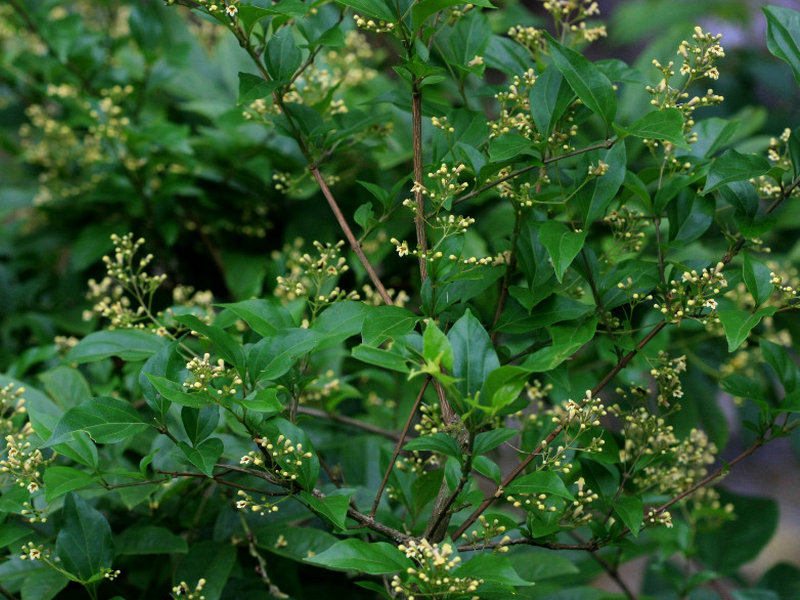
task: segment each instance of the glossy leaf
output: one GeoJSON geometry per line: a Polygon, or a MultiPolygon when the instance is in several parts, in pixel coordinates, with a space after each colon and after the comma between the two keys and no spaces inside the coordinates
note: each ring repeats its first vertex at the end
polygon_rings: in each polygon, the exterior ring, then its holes
{"type": "Polygon", "coordinates": [[[539,224],[539,238],[551,257],[557,280],[561,282],[565,272],[582,248],[586,239],[587,231],[575,232],[571,230],[563,223],[556,221],[547,221],[539,224]]]}
{"type": "Polygon", "coordinates": [[[744,181],[755,178],[768,172],[771,166],[767,160],[759,156],[750,154],[742,154],[733,149],[729,149],[719,157],[715,159],[710,168],[707,175],[703,193],[706,194],[723,185],[733,182],[744,181]]]}
{"type": "Polygon", "coordinates": [[[461,449],[455,439],[447,433],[440,432],[435,434],[421,436],[406,443],[403,449],[407,451],[427,451],[438,452],[445,455],[460,459],[462,454],[461,449]]]}
{"type": "Polygon", "coordinates": [[[280,82],[266,80],[259,76],[248,73],[239,72],[238,104],[248,106],[257,99],[270,98],[273,92],[281,86],[280,82]]]}
{"type": "Polygon", "coordinates": [[[638,496],[620,496],[613,504],[613,509],[622,521],[631,531],[636,538],[643,524],[644,507],[642,498],[638,496]]]}
{"type": "Polygon", "coordinates": [[[585,105],[603,119],[609,128],[616,114],[617,106],[616,94],[610,81],[601,71],[580,53],[560,44],[546,32],[545,34],[550,48],[554,66],[558,69],[585,105]]]}
{"type": "Polygon", "coordinates": [[[47,468],[44,473],[43,479],[45,486],[45,496],[48,503],[69,492],[90,486],[98,481],[97,477],[91,474],[72,467],[59,465],[52,465],[47,468]]]}
{"type": "Polygon", "coordinates": [[[798,32],[800,32],[800,12],[788,8],[776,6],[761,7],[767,19],[767,47],[772,54],[790,65],[796,81],[800,86],[800,41],[798,41],[798,32]]]}
{"type": "Polygon", "coordinates": [[[642,138],[665,141],[679,148],[689,151],[690,147],[686,141],[683,133],[684,121],[682,113],[676,107],[650,112],[625,128],[618,128],[619,132],[642,138]]]}
{"type": "Polygon", "coordinates": [[[351,352],[352,357],[362,362],[376,366],[403,373],[408,373],[409,371],[405,358],[398,354],[390,350],[385,350],[372,346],[362,344],[353,348],[351,352]]]}
{"type": "Polygon", "coordinates": [[[413,330],[419,318],[408,310],[394,306],[379,306],[371,310],[365,317],[362,332],[363,343],[370,345],[377,345],[389,338],[395,338],[407,334],[413,330]]]}
{"type": "Polygon", "coordinates": [[[69,492],[65,498],[62,514],[62,523],[56,539],[55,550],[61,562],[61,567],[73,575],[85,581],[89,580],[94,575],[99,573],[101,568],[111,568],[114,552],[110,525],[102,514],[73,492],[69,492]]]}
{"type": "Polygon", "coordinates": [[[71,440],[74,432],[82,431],[86,433],[97,443],[114,443],[119,442],[147,429],[149,426],[134,408],[129,403],[109,396],[90,399],[78,406],[67,411],[59,421],[45,445],[50,446],[71,440]]]}
{"type": "Polygon", "coordinates": [[[293,33],[291,28],[285,27],[280,29],[272,36],[267,44],[265,56],[265,61],[268,72],[273,79],[278,81],[285,82],[291,79],[295,72],[300,66],[302,62],[302,54],[295,42],[293,33]]]}
{"type": "Polygon", "coordinates": [[[178,442],[178,446],[187,459],[204,474],[208,477],[212,477],[215,465],[224,451],[224,444],[219,438],[211,438],[206,440],[194,447],[182,441],[178,442]]]}
{"type": "Polygon", "coordinates": [[[725,332],[728,343],[728,351],[732,352],[740,346],[748,336],[751,330],[760,322],[763,317],[773,315],[778,308],[773,306],[760,309],[752,315],[740,310],[721,310],[717,312],[725,332]]]}
{"type": "Polygon", "coordinates": [[[265,338],[251,347],[247,356],[248,370],[252,381],[277,379],[289,371],[299,359],[316,348],[321,339],[320,334],[312,330],[301,328],[294,328],[280,331],[273,336],[265,338]]]}
{"type": "Polygon", "coordinates": [[[533,494],[537,495],[542,493],[555,496],[569,500],[574,500],[573,496],[567,489],[560,477],[555,473],[551,471],[536,471],[519,477],[506,487],[505,490],[508,494],[518,493],[533,494]]]}
{"type": "Polygon", "coordinates": [[[436,325],[433,320],[429,320],[426,324],[425,330],[423,334],[423,356],[425,360],[441,366],[449,370],[453,369],[454,355],[452,347],[447,337],[436,325]]]}
{"type": "Polygon", "coordinates": [[[338,542],[323,552],[310,558],[307,558],[305,562],[330,569],[343,571],[356,570],[366,574],[377,575],[390,574],[402,571],[411,566],[410,560],[399,550],[394,546],[385,542],[378,542],[368,543],[354,538],[338,542]]]}
{"type": "Polygon", "coordinates": [[[189,407],[198,408],[205,406],[214,402],[205,393],[199,392],[187,392],[183,385],[160,376],[144,373],[146,378],[155,390],[157,395],[171,403],[189,407]]]}
{"type": "Polygon", "coordinates": [[[456,321],[448,333],[447,337],[452,347],[454,357],[452,375],[458,379],[457,387],[464,396],[472,396],[482,387],[483,382],[490,372],[500,366],[494,347],[488,334],[480,322],[468,309],[461,318],[456,321]]]}
{"type": "Polygon", "coordinates": [[[339,493],[335,495],[328,495],[321,498],[308,492],[303,491],[300,495],[317,514],[321,515],[330,522],[338,529],[342,531],[346,530],[346,516],[354,490],[347,494],[339,493]]]}
{"type": "Polygon", "coordinates": [[[115,538],[116,555],[150,555],[184,553],[188,553],[188,546],[186,540],[182,537],[173,533],[168,529],[154,525],[132,526],[121,533],[115,538]]]}
{"type": "Polygon", "coordinates": [[[774,286],[771,282],[771,273],[769,268],[759,261],[751,257],[749,253],[744,253],[743,260],[743,277],[748,291],[754,298],[757,307],[768,299],[774,291],[774,286]]]}
{"type": "Polygon", "coordinates": [[[208,325],[193,315],[184,315],[174,316],[175,320],[208,338],[212,343],[214,347],[214,351],[228,363],[242,370],[245,364],[245,357],[243,349],[232,337],[232,336],[219,327],[208,325]]]}
{"type": "Polygon", "coordinates": [[[262,299],[251,299],[233,303],[219,305],[229,310],[248,324],[251,329],[263,337],[271,336],[281,329],[295,326],[286,308],[279,304],[262,299]]]}
{"type": "Polygon", "coordinates": [[[538,131],[545,136],[549,135],[555,125],[565,112],[575,97],[573,90],[557,68],[548,68],[536,78],[529,95],[531,113],[538,131]]]}
{"type": "Polygon", "coordinates": [[[574,201],[583,216],[584,229],[588,229],[594,221],[605,216],[608,208],[615,198],[625,178],[626,170],[626,150],[624,142],[618,141],[609,149],[596,151],[588,155],[588,162],[596,164],[601,160],[609,166],[604,175],[592,178],[576,192],[574,201]]]}
{"type": "Polygon", "coordinates": [[[95,362],[110,357],[115,356],[127,361],[145,360],[157,352],[167,344],[167,339],[145,331],[134,329],[119,329],[117,330],[107,330],[91,333],[85,337],[73,348],[67,353],[66,360],[71,363],[80,363],[95,362]]]}
{"type": "Polygon", "coordinates": [[[762,339],[759,344],[764,360],[770,365],[777,375],[786,393],[793,393],[800,388],[800,370],[789,353],[786,348],[768,340],[762,339]]]}

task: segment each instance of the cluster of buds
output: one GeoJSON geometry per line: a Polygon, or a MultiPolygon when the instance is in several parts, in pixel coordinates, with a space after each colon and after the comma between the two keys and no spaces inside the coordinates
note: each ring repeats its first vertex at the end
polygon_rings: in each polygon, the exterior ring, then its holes
{"type": "Polygon", "coordinates": [[[307,297],[313,316],[325,306],[345,299],[360,300],[358,292],[342,290],[336,283],[340,276],[349,270],[346,260],[340,253],[345,241],[340,241],[335,244],[313,241],[316,252],[314,256],[301,252],[302,239],[287,252],[286,267],[288,271],[285,276],[278,276],[275,294],[291,300],[301,297],[307,297]]]}
{"type": "Polygon", "coordinates": [[[177,599],[196,600],[205,600],[205,596],[201,593],[207,582],[205,578],[200,578],[192,589],[184,580],[172,587],[172,597],[177,599]]]}
{"type": "Polygon", "coordinates": [[[686,356],[681,356],[671,360],[665,351],[659,351],[658,355],[650,371],[650,375],[654,378],[658,386],[658,390],[657,401],[660,406],[669,407],[672,399],[679,399],[683,397],[683,392],[679,374],[686,371],[686,356]]]}
{"type": "Polygon", "coordinates": [[[671,529],[673,526],[672,518],[670,512],[665,510],[659,512],[654,509],[650,509],[644,520],[645,524],[656,525],[663,525],[671,529]]]}
{"type": "Polygon", "coordinates": [[[143,238],[133,239],[133,234],[129,233],[123,236],[112,234],[111,239],[114,246],[114,253],[103,257],[107,275],[99,283],[93,279],[88,280],[89,291],[86,298],[94,302],[93,310],[84,312],[85,321],[97,316],[110,319],[110,329],[135,328],[144,329],[149,323],[158,333],[165,334],[163,326],[155,320],[151,312],[153,295],[166,278],[166,274],[150,275],[146,270],[153,259],[153,254],[148,254],[137,260],[134,256],[145,242],[143,238]],[[136,301],[135,309],[130,297],[136,301]]]}
{"type": "Polygon", "coordinates": [[[448,205],[448,201],[452,201],[454,197],[461,193],[469,187],[468,182],[458,182],[459,175],[465,170],[466,165],[462,163],[452,167],[448,167],[444,162],[437,170],[427,173],[427,179],[431,181],[427,187],[421,182],[416,181],[410,191],[415,194],[420,194],[430,199],[434,206],[448,205]]]}
{"type": "Polygon", "coordinates": [[[563,500],[559,498],[553,497],[545,493],[535,493],[521,492],[514,495],[507,495],[506,499],[514,508],[523,508],[534,511],[555,513],[562,509],[564,504],[563,500]]]}
{"type": "Polygon", "coordinates": [[[313,378],[303,390],[299,398],[299,402],[303,404],[320,401],[330,397],[335,392],[341,390],[341,382],[333,370],[329,370],[322,376],[313,378]]]}
{"type": "Polygon", "coordinates": [[[578,489],[575,495],[575,499],[572,503],[565,506],[562,514],[560,517],[561,521],[575,527],[585,525],[591,522],[595,516],[592,510],[593,503],[599,499],[599,495],[589,488],[585,486],[585,481],[583,477],[579,477],[576,483],[578,489]]]}
{"type": "Polygon", "coordinates": [[[441,415],[439,403],[435,403],[429,406],[424,404],[420,407],[421,421],[413,426],[418,435],[433,435],[445,429],[446,427],[441,415]]]}
{"type": "Polygon", "coordinates": [[[545,30],[527,26],[512,26],[507,33],[508,37],[525,48],[534,56],[546,49],[547,44],[545,34],[545,30]]]}
{"type": "Polygon", "coordinates": [[[588,168],[587,173],[589,178],[596,177],[601,177],[605,175],[610,167],[610,165],[606,163],[602,160],[598,160],[597,164],[590,164],[588,168]]]}
{"type": "Polygon", "coordinates": [[[365,18],[355,13],[353,17],[355,24],[360,29],[377,33],[385,33],[393,31],[395,27],[395,23],[382,20],[374,20],[370,18],[365,18]]]}
{"type": "MultiPolygon", "coordinates": [[[[11,479],[16,485],[26,488],[30,495],[38,492],[42,486],[40,469],[48,464],[52,459],[46,460],[40,449],[32,447],[31,442],[27,438],[34,432],[27,422],[18,433],[5,435],[6,446],[3,453],[5,458],[0,459],[0,473],[4,479],[11,479]]],[[[30,513],[36,516],[35,510],[30,513]]]]}
{"type": "Polygon", "coordinates": [[[521,75],[515,75],[505,91],[498,92],[494,96],[500,105],[499,118],[489,122],[489,137],[494,138],[515,130],[524,137],[533,141],[538,141],[538,134],[530,110],[529,93],[536,79],[536,75],[534,69],[529,69],[521,75]]]}
{"type": "Polygon", "coordinates": [[[499,536],[503,536],[493,548],[493,552],[503,553],[509,550],[508,544],[511,540],[510,536],[504,535],[506,527],[500,524],[499,519],[494,519],[490,522],[483,514],[478,518],[482,530],[473,529],[468,533],[464,533],[460,536],[466,543],[476,549],[480,546],[488,545],[493,539],[499,536]]]}
{"type": "MultiPolygon", "coordinates": [[[[416,567],[409,567],[404,574],[394,576],[390,584],[395,594],[404,594],[408,600],[416,600],[422,598],[435,598],[460,597],[473,594],[484,580],[471,577],[458,577],[456,567],[460,564],[461,560],[450,543],[432,544],[424,538],[419,541],[411,540],[397,547],[416,563],[416,567]]],[[[470,600],[479,600],[479,595],[472,595],[470,600]]]]}
{"type": "Polygon", "coordinates": [[[787,269],[781,269],[776,265],[769,265],[773,270],[770,271],[770,283],[777,288],[784,302],[795,304],[800,296],[800,277],[798,277],[797,269],[793,268],[787,269]]]}
{"type": "Polygon", "coordinates": [[[16,387],[15,383],[10,383],[0,389],[0,428],[5,429],[4,433],[9,434],[13,432],[16,428],[14,419],[26,413],[25,402],[23,395],[25,392],[25,387],[16,387]]]}
{"type": "MultiPolygon", "coordinates": [[[[691,132],[695,124],[693,113],[697,108],[717,105],[724,101],[724,97],[715,93],[713,89],[708,88],[705,94],[689,97],[688,88],[694,82],[703,78],[717,80],[720,74],[714,62],[726,55],[719,42],[721,35],[712,35],[704,31],[699,27],[695,27],[692,43],[685,40],[680,45],[677,53],[684,59],[680,71],[681,75],[687,76],[685,81],[677,88],[670,85],[671,78],[675,76],[673,60],[665,65],[654,59],[653,66],[660,71],[662,78],[656,86],[646,86],[646,90],[652,95],[651,104],[661,109],[676,108],[684,115],[684,132],[687,142],[692,143],[697,140],[697,134],[691,132]]],[[[666,149],[673,166],[679,169],[692,168],[690,163],[681,164],[672,155],[673,147],[669,143],[666,149]]],[[[653,150],[659,145],[655,140],[645,140],[645,144],[653,150]]]]}
{"type": "MultiPolygon", "coordinates": [[[[379,306],[384,304],[382,297],[368,284],[364,284],[361,289],[362,291],[361,300],[365,303],[374,306],[379,306]]],[[[392,300],[392,304],[401,308],[405,307],[405,306],[410,299],[409,295],[403,290],[398,291],[393,288],[389,288],[385,290],[392,300]]]]}
{"type": "Polygon", "coordinates": [[[217,359],[216,363],[212,365],[210,353],[206,353],[201,357],[194,357],[186,364],[186,368],[189,373],[189,377],[182,385],[189,392],[212,392],[216,397],[233,396],[240,390],[235,386],[241,386],[243,382],[235,369],[226,367],[223,359],[217,359]],[[224,380],[218,388],[219,378],[224,380]]]}
{"type": "MultiPolygon", "coordinates": [[[[307,461],[313,457],[313,452],[304,450],[302,442],[296,444],[281,433],[274,442],[266,438],[257,438],[253,440],[263,449],[264,454],[269,455],[275,466],[271,471],[274,478],[280,482],[291,482],[296,480],[307,461]]],[[[241,464],[248,464],[252,463],[260,466],[264,465],[262,457],[253,452],[241,458],[241,464]]]]}
{"type": "Polygon", "coordinates": [[[447,134],[455,132],[455,128],[451,125],[446,115],[441,117],[432,117],[431,122],[434,127],[441,130],[447,134]]]}
{"type": "Polygon", "coordinates": [[[279,509],[277,503],[273,503],[268,500],[266,496],[262,496],[257,500],[250,494],[243,490],[239,490],[237,494],[239,498],[235,503],[236,510],[249,510],[262,516],[271,513],[276,513],[279,509]]]}
{"type": "Polygon", "coordinates": [[[768,159],[777,166],[789,171],[792,169],[791,160],[789,153],[788,142],[791,135],[791,129],[785,128],[779,138],[771,138],[768,153],[768,159]]]}
{"type": "Polygon", "coordinates": [[[21,553],[18,557],[22,560],[39,561],[46,563],[50,560],[52,554],[51,550],[40,544],[38,545],[31,541],[21,547],[21,553]]]}
{"type": "Polygon", "coordinates": [[[617,210],[612,210],[603,220],[611,229],[615,241],[621,253],[626,253],[639,252],[642,248],[644,241],[645,235],[642,230],[646,228],[650,225],[650,221],[644,218],[641,212],[623,205],[617,210]]]}
{"type": "Polygon", "coordinates": [[[684,272],[681,277],[681,281],[670,280],[668,292],[661,302],[653,304],[653,308],[660,311],[669,320],[674,323],[679,323],[684,318],[694,318],[704,322],[712,322],[718,305],[716,298],[729,283],[723,274],[724,262],[718,262],[713,268],[703,268],[701,272],[694,270],[684,272]]]}

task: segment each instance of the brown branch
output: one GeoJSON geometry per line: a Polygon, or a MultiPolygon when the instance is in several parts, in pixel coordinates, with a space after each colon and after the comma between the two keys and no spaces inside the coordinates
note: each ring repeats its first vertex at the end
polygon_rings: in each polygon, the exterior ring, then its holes
{"type": "Polygon", "coordinates": [[[298,406],[296,410],[297,413],[341,423],[394,440],[400,439],[400,435],[397,432],[384,429],[366,422],[342,415],[331,413],[321,410],[302,406],[298,406]]]}
{"type": "Polygon", "coordinates": [[[416,207],[414,218],[419,256],[419,264],[421,284],[427,279],[427,257],[428,245],[424,219],[425,213],[424,195],[421,187],[423,183],[423,159],[421,113],[422,95],[419,82],[416,78],[412,85],[412,132],[413,154],[413,174],[415,185],[414,195],[416,207]]]}
{"type": "Polygon", "coordinates": [[[392,457],[388,465],[378,491],[377,492],[369,516],[374,517],[379,505],[381,497],[386,486],[391,473],[414,417],[420,405],[423,396],[431,380],[431,376],[427,376],[412,408],[409,414],[408,418],[396,444],[392,457]]]}
{"type": "Polygon", "coordinates": [[[321,175],[317,166],[315,165],[309,167],[311,172],[320,188],[351,247],[365,269],[370,279],[386,305],[392,305],[393,303],[379,277],[364,253],[359,243],[355,237],[328,186],[321,175]]]}
{"type": "Polygon", "coordinates": [[[562,543],[532,540],[527,538],[516,538],[509,541],[503,542],[491,542],[483,544],[463,544],[457,547],[458,551],[463,552],[467,551],[488,550],[509,546],[524,545],[539,547],[556,550],[579,550],[590,551],[598,549],[600,546],[595,542],[588,542],[580,544],[566,544],[562,543]]]}

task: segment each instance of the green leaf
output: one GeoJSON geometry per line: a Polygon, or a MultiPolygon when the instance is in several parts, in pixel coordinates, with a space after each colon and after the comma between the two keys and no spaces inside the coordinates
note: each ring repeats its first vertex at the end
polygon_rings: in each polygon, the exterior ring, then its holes
{"type": "Polygon", "coordinates": [[[365,317],[362,332],[362,338],[365,345],[377,345],[389,338],[395,338],[410,333],[414,328],[419,318],[408,310],[395,306],[380,306],[372,309],[365,317]]]}
{"type": "Polygon", "coordinates": [[[372,346],[362,344],[353,348],[350,355],[355,359],[365,363],[403,373],[408,373],[409,371],[404,357],[391,350],[385,350],[372,346]]]}
{"type": "Polygon", "coordinates": [[[470,577],[483,580],[487,582],[493,582],[513,587],[534,585],[532,582],[521,578],[512,565],[508,557],[497,554],[482,553],[475,555],[457,569],[453,575],[460,577],[470,577]]]}
{"type": "Polygon", "coordinates": [[[45,389],[61,408],[67,409],[79,404],[91,396],[91,392],[88,383],[81,373],[76,369],[65,365],[61,365],[38,376],[43,383],[45,389]]]}
{"type": "MultiPolygon", "coordinates": [[[[312,329],[324,335],[328,339],[336,343],[361,332],[369,307],[362,302],[346,300],[337,303],[324,310],[313,323],[312,329]]],[[[327,346],[328,342],[322,345],[327,346]]]]}
{"type": "Polygon", "coordinates": [[[339,540],[325,530],[315,528],[288,526],[284,523],[277,523],[254,530],[256,545],[272,553],[297,561],[304,561],[307,557],[317,555],[334,545],[339,540]],[[287,544],[277,543],[281,537],[287,544]]]}
{"type": "Polygon", "coordinates": [[[531,113],[538,131],[546,138],[550,133],[555,125],[565,112],[575,97],[573,90],[557,68],[549,68],[536,78],[529,95],[531,113]]]}
{"type": "Polygon", "coordinates": [[[178,342],[173,342],[160,350],[146,361],[139,374],[138,381],[145,400],[150,408],[156,413],[159,420],[163,422],[167,411],[171,405],[169,400],[161,394],[151,382],[148,375],[158,376],[171,381],[177,380],[185,369],[186,360],[180,354],[178,350],[179,346],[178,342]]]}
{"type": "Polygon", "coordinates": [[[182,537],[173,533],[166,528],[153,525],[137,525],[127,529],[115,537],[116,555],[147,555],[185,553],[189,552],[186,540],[182,537]]]}
{"type": "Polygon", "coordinates": [[[557,280],[561,282],[565,272],[582,248],[587,235],[587,231],[579,232],[574,232],[561,222],[555,221],[546,221],[539,224],[539,238],[551,257],[557,280]]]}
{"type": "Polygon", "coordinates": [[[581,54],[558,43],[549,33],[545,33],[550,48],[554,66],[559,70],[586,107],[601,117],[609,128],[616,114],[617,104],[615,92],[609,79],[593,64],[581,54]]]}
{"type": "Polygon", "coordinates": [[[388,4],[383,0],[338,0],[340,3],[353,9],[355,14],[376,18],[388,22],[394,22],[396,18],[394,11],[390,9],[388,4]]]}
{"type": "Polygon", "coordinates": [[[491,140],[489,146],[489,154],[491,162],[501,162],[521,160],[523,155],[534,155],[537,160],[523,159],[528,163],[533,163],[538,161],[539,156],[532,142],[523,136],[515,133],[507,133],[491,140]]]}
{"type": "Polygon", "coordinates": [[[411,561],[399,550],[393,545],[383,542],[367,543],[355,538],[351,538],[337,543],[318,555],[306,559],[305,562],[330,569],[344,571],[356,571],[366,574],[375,575],[390,574],[405,570],[412,565],[411,561]]]}
{"type": "Polygon", "coordinates": [[[259,389],[252,392],[245,398],[238,402],[248,410],[263,413],[265,417],[280,413],[284,410],[284,406],[277,397],[278,390],[275,388],[269,388],[265,389],[259,389]]]}
{"type": "Polygon", "coordinates": [[[784,347],[769,341],[762,339],[759,344],[764,359],[774,370],[786,393],[791,393],[800,388],[800,371],[792,358],[784,347]]]}
{"type": "Polygon", "coordinates": [[[156,393],[169,402],[184,406],[198,408],[211,404],[212,400],[204,393],[188,393],[182,385],[169,379],[148,373],[144,373],[146,378],[156,391],[156,393]]]}
{"type": "Polygon", "coordinates": [[[551,471],[536,471],[518,478],[504,489],[507,494],[521,493],[538,495],[542,493],[555,496],[569,500],[575,500],[572,495],[567,489],[560,477],[555,473],[551,471]]]}
{"type": "Polygon", "coordinates": [[[189,553],[182,557],[173,575],[173,583],[177,585],[182,581],[195,583],[201,578],[206,579],[206,584],[203,588],[202,593],[206,600],[221,600],[224,588],[237,561],[236,548],[222,540],[214,540],[208,539],[191,546],[189,553]]]}
{"type": "Polygon", "coordinates": [[[787,8],[775,6],[761,7],[767,18],[767,47],[772,54],[790,65],[796,81],[800,86],[800,12],[787,8]]]}
{"type": "Polygon", "coordinates": [[[770,269],[762,263],[751,257],[749,253],[745,252],[743,259],[743,277],[749,293],[754,297],[756,308],[769,298],[774,290],[774,286],[771,282],[772,279],[770,269]]]}
{"type": "Polygon", "coordinates": [[[728,376],[721,380],[721,386],[723,390],[736,397],[753,400],[761,406],[767,407],[766,395],[760,384],[756,379],[737,373],[728,376]]]}
{"type": "Polygon", "coordinates": [[[472,396],[480,390],[487,375],[500,366],[494,347],[488,334],[480,322],[469,309],[453,325],[447,336],[453,349],[454,356],[452,374],[459,380],[456,385],[459,391],[465,396],[472,396]]]}
{"type": "Polygon", "coordinates": [[[519,433],[517,430],[501,427],[480,433],[476,435],[472,453],[476,456],[490,451],[497,447],[504,442],[514,437],[519,433]]]}
{"type": "Polygon", "coordinates": [[[188,460],[204,474],[208,477],[213,477],[214,466],[224,451],[224,444],[219,438],[211,438],[204,441],[194,448],[181,440],[178,445],[181,450],[188,460]]]}
{"type": "Polygon", "coordinates": [[[517,400],[530,375],[528,370],[517,366],[505,365],[497,368],[488,374],[481,390],[480,399],[482,405],[491,407],[496,411],[500,410],[517,400]]]}
{"type": "Polygon", "coordinates": [[[91,474],[72,467],[59,465],[57,466],[50,466],[45,470],[43,478],[45,489],[45,498],[48,503],[65,494],[72,491],[89,486],[98,481],[97,477],[91,474]]]}
{"type": "Polygon", "coordinates": [[[631,531],[636,538],[642,526],[644,506],[642,498],[638,496],[620,496],[613,504],[613,510],[619,516],[622,521],[631,531]]]}
{"type": "Polygon", "coordinates": [[[532,372],[546,372],[555,368],[570,357],[585,344],[593,339],[597,325],[597,319],[593,318],[578,327],[554,326],[549,328],[552,339],[552,345],[537,351],[527,358],[521,366],[532,372]]]}
{"type": "Polygon", "coordinates": [[[56,426],[51,436],[42,447],[48,447],[57,444],[70,441],[74,432],[81,431],[85,432],[97,443],[113,443],[122,441],[142,431],[146,430],[149,426],[132,406],[127,402],[113,397],[100,397],[90,399],[78,406],[71,409],[65,413],[56,426]]]}
{"type": "Polygon", "coordinates": [[[789,137],[788,144],[789,154],[793,169],[793,176],[795,179],[800,176],[800,126],[792,131],[789,137]]]}
{"type": "Polygon", "coordinates": [[[244,369],[245,363],[245,354],[242,348],[229,334],[219,327],[208,325],[195,316],[190,314],[174,316],[174,319],[180,323],[201,334],[211,341],[217,354],[227,362],[240,370],[244,369]]]}
{"type": "Polygon", "coordinates": [[[253,381],[264,380],[274,380],[288,372],[298,360],[316,348],[321,339],[320,334],[312,330],[301,328],[293,328],[280,331],[271,337],[264,338],[250,348],[247,358],[248,370],[253,381]]]}
{"type": "Polygon", "coordinates": [[[742,154],[733,149],[730,149],[714,160],[707,174],[705,186],[702,193],[706,194],[713,190],[731,182],[744,181],[766,174],[771,168],[770,164],[765,158],[750,154],[742,154]]]}
{"type": "MultiPolygon", "coordinates": [[[[460,0],[422,0],[412,5],[412,22],[414,30],[418,30],[423,23],[431,16],[442,10],[453,6],[457,6],[464,3],[460,0]]],[[[488,0],[477,0],[474,5],[488,8],[495,8],[488,0]]]]}
{"type": "Polygon", "coordinates": [[[83,338],[78,344],[67,353],[65,360],[70,363],[78,363],[95,362],[112,356],[116,356],[127,361],[134,361],[145,360],[154,354],[168,343],[165,338],[141,330],[131,329],[121,329],[117,330],[106,330],[92,333],[83,338]]]}
{"type": "Polygon", "coordinates": [[[575,200],[583,217],[585,231],[589,228],[594,221],[605,216],[608,207],[616,196],[625,178],[627,161],[625,143],[618,140],[609,150],[597,150],[586,157],[590,164],[601,160],[608,165],[608,169],[603,176],[593,177],[580,189],[575,193],[575,200]]]}
{"type": "Polygon", "coordinates": [[[477,455],[473,457],[472,464],[473,469],[479,473],[493,480],[498,485],[500,485],[502,478],[502,472],[499,466],[494,461],[483,455],[477,455]]]}
{"type": "MultiPolygon", "coordinates": [[[[538,549],[520,549],[515,552],[510,552],[508,557],[518,574],[524,579],[537,582],[551,578],[578,574],[580,572],[573,560],[550,551],[543,552],[538,549]]],[[[576,596],[573,600],[579,600],[576,596]]]]}
{"type": "Polygon", "coordinates": [[[713,221],[716,207],[716,203],[713,197],[696,195],[693,190],[687,189],[680,193],[675,201],[671,202],[667,208],[668,216],[670,225],[669,230],[669,240],[683,246],[700,238],[710,226],[713,221]]]}
{"type": "Polygon", "coordinates": [[[184,430],[193,446],[204,440],[213,433],[219,421],[220,409],[217,405],[209,405],[201,408],[188,407],[184,406],[181,411],[181,418],[184,430]]]}
{"type": "Polygon", "coordinates": [[[728,343],[728,351],[732,352],[742,344],[749,334],[752,329],[760,322],[763,317],[772,315],[777,311],[777,307],[771,306],[762,308],[751,315],[744,311],[738,310],[722,310],[718,311],[718,315],[723,326],[728,343]]]}
{"type": "Polygon", "coordinates": [[[342,494],[340,489],[338,495],[328,495],[323,498],[319,498],[309,492],[303,491],[299,494],[303,499],[316,513],[321,515],[329,521],[338,529],[342,531],[346,530],[346,517],[352,496],[355,492],[351,491],[347,494],[342,494]]]}
{"type": "Polygon", "coordinates": [[[421,436],[406,443],[403,449],[407,451],[426,451],[437,452],[460,460],[462,455],[461,449],[459,445],[453,437],[446,433],[440,432],[435,434],[421,436]]]}
{"type": "Polygon", "coordinates": [[[61,526],[56,541],[55,550],[62,568],[84,581],[99,573],[101,568],[111,568],[114,551],[110,526],[102,514],[73,492],[69,492],[64,501],[61,526]]]}
{"type": "Polygon", "coordinates": [[[69,583],[69,579],[61,573],[49,567],[45,567],[26,572],[29,573],[20,590],[22,600],[50,600],[56,597],[69,583]]]}
{"type": "Polygon", "coordinates": [[[271,336],[281,329],[293,327],[294,323],[286,308],[275,302],[263,299],[251,299],[233,303],[219,305],[233,313],[248,324],[251,329],[263,337],[271,336]]]}
{"type": "Polygon", "coordinates": [[[436,364],[441,364],[441,366],[449,370],[453,368],[454,355],[452,347],[446,335],[436,326],[435,322],[431,319],[426,323],[426,327],[423,336],[423,358],[427,361],[436,364]]]}
{"type": "Polygon", "coordinates": [[[258,99],[267,98],[271,98],[273,92],[281,86],[281,82],[266,80],[259,76],[248,73],[239,72],[238,104],[247,106],[258,99]]]}
{"type": "Polygon", "coordinates": [[[792,392],[786,394],[779,404],[777,411],[778,412],[800,413],[800,390],[797,389],[792,392]]]}
{"type": "Polygon", "coordinates": [[[261,437],[274,442],[282,435],[294,445],[302,444],[303,453],[310,452],[312,456],[302,459],[302,463],[299,467],[295,464],[297,453],[291,453],[285,456],[279,456],[274,459],[282,468],[297,474],[297,483],[308,491],[313,489],[319,477],[320,461],[316,454],[312,443],[306,432],[291,422],[280,417],[275,417],[261,424],[261,437]]]}
{"type": "Polygon", "coordinates": [[[686,141],[683,133],[684,121],[682,113],[677,108],[669,108],[650,112],[627,127],[617,129],[619,133],[631,135],[642,138],[666,141],[677,147],[687,150],[691,149],[686,141]]]}
{"type": "Polygon", "coordinates": [[[267,69],[271,77],[275,80],[284,82],[288,82],[293,76],[302,63],[302,55],[294,39],[293,28],[289,27],[283,27],[272,36],[267,44],[265,59],[267,69]]]}

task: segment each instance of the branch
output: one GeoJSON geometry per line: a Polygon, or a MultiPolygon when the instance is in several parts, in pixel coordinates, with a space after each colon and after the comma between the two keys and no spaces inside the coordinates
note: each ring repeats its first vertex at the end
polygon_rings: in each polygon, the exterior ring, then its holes
{"type": "Polygon", "coordinates": [[[598,149],[609,149],[619,140],[616,138],[611,138],[599,143],[580,149],[545,159],[538,164],[529,165],[512,172],[505,176],[492,181],[469,193],[454,200],[453,206],[476,197],[488,190],[520,175],[537,168],[568,158],[583,154],[598,149]]]}
{"type": "Polygon", "coordinates": [[[399,440],[401,435],[396,432],[384,429],[366,422],[342,415],[331,413],[321,410],[302,406],[298,406],[295,411],[299,414],[303,414],[317,418],[330,420],[341,423],[394,440],[399,440]]]}
{"type": "Polygon", "coordinates": [[[404,443],[407,434],[414,416],[418,409],[425,391],[431,380],[431,375],[427,376],[421,389],[411,410],[402,432],[399,437],[396,444],[393,455],[388,465],[372,506],[369,516],[374,517],[380,502],[382,494],[387,484],[390,475],[401,448],[404,443]]]}
{"type": "Polygon", "coordinates": [[[424,196],[421,187],[423,183],[423,162],[421,113],[422,93],[419,87],[419,82],[416,78],[412,86],[412,129],[413,151],[413,174],[415,186],[414,194],[416,206],[414,218],[418,248],[420,252],[419,259],[420,278],[422,284],[427,278],[427,255],[428,245],[424,219],[425,211],[424,196]]]}

